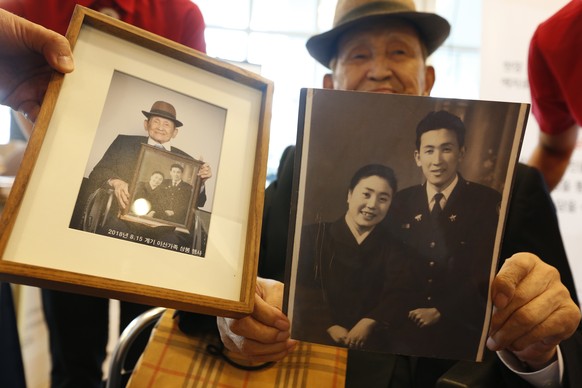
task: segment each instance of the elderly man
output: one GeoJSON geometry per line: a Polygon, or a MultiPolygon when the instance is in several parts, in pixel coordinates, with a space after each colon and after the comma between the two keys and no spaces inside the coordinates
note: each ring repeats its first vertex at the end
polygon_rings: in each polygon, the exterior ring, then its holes
{"type": "MultiPolygon", "coordinates": [[[[177,119],[176,110],[172,104],[164,101],[155,101],[149,111],[141,111],[146,118],[143,123],[147,136],[140,136],[118,135],[89,175],[89,180],[92,184],[93,188],[106,187],[113,189],[118,205],[122,208],[129,206],[130,197],[129,184],[136,169],[142,144],[147,144],[155,146],[180,156],[191,158],[187,153],[171,144],[178,134],[180,128],[183,124],[177,119]]],[[[212,176],[209,164],[205,163],[198,173],[203,183],[212,176]]],[[[203,186],[198,201],[197,206],[203,206],[206,200],[206,195],[203,186]]],[[[117,216],[117,208],[110,212],[115,219],[117,216]]]]}
{"type": "MultiPolygon", "coordinates": [[[[550,198],[535,170],[520,165],[515,183],[499,269],[492,286],[493,314],[487,346],[499,356],[493,363],[497,386],[515,386],[533,384],[545,384],[551,381],[557,386],[582,386],[582,380],[579,369],[582,344],[582,334],[576,330],[580,321],[580,310],[574,301],[575,291],[550,198]]],[[[333,71],[324,77],[325,88],[417,95],[429,95],[435,80],[435,69],[426,64],[426,59],[448,36],[449,26],[445,19],[433,14],[416,12],[413,1],[399,0],[370,1],[358,0],[339,0],[333,28],[329,31],[311,38],[306,44],[310,54],[333,71]]],[[[255,307],[251,315],[240,320],[217,318],[221,337],[227,348],[257,361],[281,360],[294,348],[295,342],[289,338],[289,320],[280,310],[283,285],[277,281],[259,279],[255,307]]],[[[388,386],[434,386],[437,379],[454,365],[453,361],[385,355],[350,350],[348,360],[347,385],[355,387],[388,386]]],[[[270,234],[277,226],[286,228],[286,221],[266,218],[263,229],[270,234]]],[[[281,256],[266,256],[263,260],[284,260],[285,241],[281,241],[281,250],[267,240],[272,253],[280,252],[281,256]]],[[[284,198],[291,193],[277,193],[284,198]]],[[[285,199],[272,202],[289,203],[285,199]]],[[[264,214],[273,214],[268,208],[264,214]]]]}

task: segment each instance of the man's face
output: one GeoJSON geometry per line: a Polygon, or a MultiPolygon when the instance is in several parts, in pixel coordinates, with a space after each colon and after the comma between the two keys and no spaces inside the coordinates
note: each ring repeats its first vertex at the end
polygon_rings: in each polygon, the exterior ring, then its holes
{"type": "Polygon", "coordinates": [[[174,122],[165,118],[157,116],[150,116],[150,118],[144,121],[144,128],[148,133],[149,137],[161,144],[168,142],[176,136],[178,132],[174,122]]]}
{"type": "Polygon", "coordinates": [[[389,26],[374,24],[345,33],[338,42],[337,57],[332,65],[333,73],[324,79],[324,87],[342,90],[353,90],[386,93],[417,95],[429,95],[434,83],[434,68],[425,65],[425,58],[419,36],[415,28],[404,22],[392,21],[389,26]]]}
{"type": "Polygon", "coordinates": [[[420,139],[420,148],[413,153],[418,167],[421,167],[423,173],[428,182],[434,186],[440,191],[445,189],[454,179],[457,173],[457,168],[463,157],[464,153],[464,147],[459,147],[458,139],[454,131],[446,129],[439,129],[429,131],[423,134],[420,139]]]}
{"type": "Polygon", "coordinates": [[[359,181],[352,191],[349,192],[347,200],[348,204],[347,216],[351,218],[361,231],[369,230],[384,219],[390,206],[392,198],[393,191],[388,182],[383,178],[376,176],[370,176],[359,181]]]}
{"type": "Polygon", "coordinates": [[[174,167],[170,169],[170,175],[172,179],[173,182],[177,182],[181,180],[182,175],[182,171],[180,168],[174,167]]]}

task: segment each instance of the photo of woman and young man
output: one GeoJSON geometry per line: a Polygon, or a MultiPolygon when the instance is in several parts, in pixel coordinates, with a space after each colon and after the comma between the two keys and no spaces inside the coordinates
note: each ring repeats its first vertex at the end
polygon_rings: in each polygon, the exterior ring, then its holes
{"type": "Polygon", "coordinates": [[[372,351],[442,358],[476,360],[482,356],[489,315],[489,287],[492,270],[496,265],[508,196],[527,110],[523,104],[313,90],[305,92],[303,101],[308,107],[298,144],[301,160],[298,189],[293,248],[289,265],[286,307],[292,323],[291,337],[299,340],[372,351]]]}

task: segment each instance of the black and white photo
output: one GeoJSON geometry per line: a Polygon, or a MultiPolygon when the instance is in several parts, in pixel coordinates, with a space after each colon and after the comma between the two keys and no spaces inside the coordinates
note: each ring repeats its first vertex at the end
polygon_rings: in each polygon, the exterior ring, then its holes
{"type": "Polygon", "coordinates": [[[292,322],[291,337],[299,340],[372,351],[440,358],[478,360],[482,357],[490,313],[489,285],[496,267],[509,195],[528,106],[524,104],[307,89],[303,91],[298,140],[299,161],[296,165],[294,231],[293,245],[289,250],[285,306],[292,322]]]}

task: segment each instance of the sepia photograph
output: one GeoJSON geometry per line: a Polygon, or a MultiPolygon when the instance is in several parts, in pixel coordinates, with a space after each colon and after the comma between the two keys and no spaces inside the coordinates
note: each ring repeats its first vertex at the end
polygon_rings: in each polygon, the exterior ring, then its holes
{"type": "Polygon", "coordinates": [[[285,306],[292,322],[291,337],[298,340],[379,352],[462,360],[478,360],[482,358],[490,311],[489,285],[496,267],[509,195],[528,109],[527,104],[464,100],[306,89],[302,93],[294,192],[293,241],[289,248],[285,306]]]}

